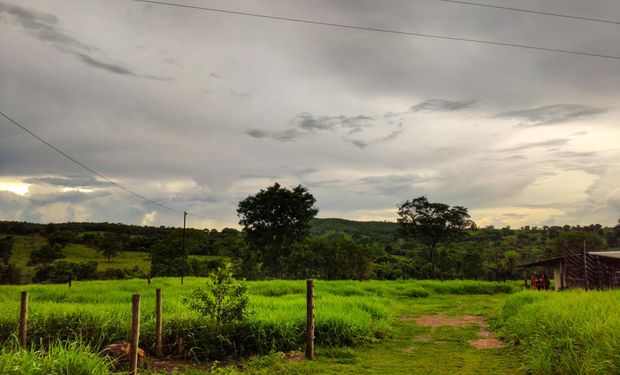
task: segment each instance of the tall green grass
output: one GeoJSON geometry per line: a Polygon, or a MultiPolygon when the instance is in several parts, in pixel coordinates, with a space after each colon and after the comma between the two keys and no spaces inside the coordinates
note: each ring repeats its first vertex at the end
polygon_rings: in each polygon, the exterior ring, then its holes
{"type": "Polygon", "coordinates": [[[108,375],[111,364],[109,360],[102,357],[88,346],[78,342],[68,343],[69,344],[55,343],[44,350],[26,349],[19,349],[10,345],[5,346],[0,349],[0,374],[7,375],[41,375],[60,374],[83,375],[108,375]]]}
{"type": "Polygon", "coordinates": [[[527,372],[542,374],[620,374],[620,291],[607,291],[587,292],[583,291],[549,292],[530,292],[517,293],[509,297],[504,305],[500,319],[501,333],[504,338],[524,348],[524,367],[527,372]]]}
{"type": "MultiPolygon", "coordinates": [[[[96,348],[100,348],[112,342],[129,337],[131,317],[131,295],[138,292],[142,295],[141,318],[141,346],[148,351],[153,348],[155,327],[155,288],[162,288],[164,297],[163,309],[165,353],[175,355],[182,354],[200,359],[208,359],[302,349],[304,344],[306,309],[305,281],[285,281],[281,280],[248,282],[251,312],[247,320],[226,327],[220,337],[216,334],[213,322],[190,310],[183,302],[184,297],[190,297],[192,288],[204,286],[204,278],[186,278],[183,286],[178,278],[155,278],[150,286],[143,280],[75,282],[70,289],[65,285],[33,285],[0,287],[0,338],[6,339],[17,331],[20,291],[29,290],[30,297],[29,340],[37,345],[78,339],[96,348]],[[180,351],[179,339],[184,341],[180,351]]],[[[349,346],[389,336],[392,305],[398,299],[423,298],[433,294],[484,294],[512,292],[515,288],[514,284],[470,281],[338,281],[332,282],[316,281],[315,288],[316,343],[322,346],[349,346]]]]}

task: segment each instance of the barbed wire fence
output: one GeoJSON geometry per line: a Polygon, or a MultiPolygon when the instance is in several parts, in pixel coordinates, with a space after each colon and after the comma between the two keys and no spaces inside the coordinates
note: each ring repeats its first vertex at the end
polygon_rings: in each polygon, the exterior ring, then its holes
{"type": "MultiPolygon", "coordinates": [[[[30,311],[28,290],[21,293],[20,312],[17,335],[11,334],[3,340],[14,337],[19,347],[44,349],[55,343],[79,342],[102,348],[110,341],[121,342],[128,351],[129,365],[129,374],[137,375],[138,357],[138,350],[141,341],[153,358],[163,358],[192,359],[200,363],[200,359],[225,354],[228,350],[240,354],[251,354],[251,350],[243,349],[243,345],[251,342],[255,333],[251,331],[247,332],[240,330],[218,334],[214,334],[214,326],[210,324],[184,327],[166,327],[164,323],[162,288],[156,288],[155,327],[148,327],[140,341],[140,294],[133,294],[131,327],[127,330],[121,330],[108,326],[82,324],[79,320],[77,327],[55,327],[51,333],[43,324],[28,328],[28,316],[30,311]],[[126,339],[128,333],[130,337],[129,343],[126,339]],[[214,348],[210,348],[214,343],[218,344],[214,348]]],[[[305,329],[300,329],[299,334],[293,341],[301,346],[305,336],[305,357],[310,360],[314,359],[314,287],[313,280],[308,279],[306,289],[306,320],[305,329]]],[[[264,349],[274,350],[273,343],[266,345],[262,348],[258,345],[258,352],[268,352],[264,349]]]]}

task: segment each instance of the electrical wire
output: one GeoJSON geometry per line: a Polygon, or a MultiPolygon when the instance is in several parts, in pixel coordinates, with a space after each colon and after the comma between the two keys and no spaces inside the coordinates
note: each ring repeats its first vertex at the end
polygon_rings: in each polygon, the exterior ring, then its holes
{"type": "Polygon", "coordinates": [[[616,21],[603,19],[578,16],[549,12],[530,10],[526,9],[509,7],[496,5],[465,1],[457,0],[436,0],[438,1],[457,4],[490,8],[535,14],[549,16],[565,18],[587,21],[620,25],[620,21],[616,21]]]}
{"type": "MultiPolygon", "coordinates": [[[[14,125],[18,127],[36,139],[71,161],[84,169],[110,183],[144,201],[148,203],[173,212],[183,214],[183,211],[173,208],[152,200],[138,193],[115,181],[96,171],[91,168],[45,140],[6,114],[2,111],[0,111],[0,115],[1,115],[14,125]]],[[[208,219],[214,219],[205,216],[187,213],[187,215],[208,219]]]]}
{"type": "Polygon", "coordinates": [[[620,56],[602,54],[562,49],[542,47],[522,44],[484,40],[423,33],[412,32],[390,29],[333,23],[307,19],[296,18],[275,16],[264,14],[237,11],[183,4],[178,4],[161,1],[149,0],[129,0],[136,2],[189,9],[212,12],[252,17],[266,19],[292,22],[324,26],[346,29],[362,30],[375,32],[402,35],[447,40],[483,44],[527,49],[540,51],[553,52],[609,59],[620,60],[620,56]]]}

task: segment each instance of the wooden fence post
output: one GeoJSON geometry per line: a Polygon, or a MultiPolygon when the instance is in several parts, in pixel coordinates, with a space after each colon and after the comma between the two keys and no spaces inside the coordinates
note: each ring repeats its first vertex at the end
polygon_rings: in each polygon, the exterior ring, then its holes
{"type": "Polygon", "coordinates": [[[139,334],[140,330],[140,294],[134,294],[132,297],[132,316],[131,339],[130,354],[130,358],[129,375],[137,375],[138,357],[139,334]]]}
{"type": "Polygon", "coordinates": [[[313,292],[313,280],[308,278],[307,283],[307,315],[306,338],[306,350],[305,355],[306,359],[310,360],[314,359],[314,315],[313,292]]]}
{"type": "Polygon", "coordinates": [[[156,291],[156,328],[155,353],[156,357],[163,357],[162,342],[162,291],[159,287],[156,291]]]}
{"type": "Polygon", "coordinates": [[[26,347],[27,330],[28,310],[28,291],[22,291],[21,296],[20,320],[19,327],[19,335],[18,339],[20,347],[26,347]]]}

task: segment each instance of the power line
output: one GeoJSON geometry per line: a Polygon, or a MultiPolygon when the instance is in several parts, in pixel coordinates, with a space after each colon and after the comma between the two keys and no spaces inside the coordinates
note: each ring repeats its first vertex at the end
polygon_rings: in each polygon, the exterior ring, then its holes
{"type": "MultiPolygon", "coordinates": [[[[87,166],[87,165],[81,162],[55,146],[51,144],[24,126],[1,111],[0,114],[1,115],[14,125],[18,127],[39,141],[86,170],[108,182],[148,203],[176,213],[182,214],[185,212],[162,204],[147,198],[140,194],[111,179],[87,166]]],[[[187,215],[209,219],[213,219],[208,217],[200,215],[187,213],[187,215]]]]}
{"type": "Polygon", "coordinates": [[[528,13],[542,15],[558,17],[565,18],[588,21],[620,25],[620,21],[616,21],[603,19],[578,16],[549,12],[539,11],[517,8],[496,5],[465,1],[457,0],[436,0],[439,1],[464,5],[483,7],[512,11],[528,13]]]}
{"type": "Polygon", "coordinates": [[[423,33],[410,32],[391,29],[378,28],[334,23],[305,19],[275,16],[264,14],[244,12],[182,4],[177,4],[160,1],[148,0],[130,0],[130,1],[174,7],[213,12],[260,18],[272,20],[276,20],[341,28],[346,29],[362,30],[385,33],[412,36],[466,42],[501,46],[552,52],[587,56],[601,58],[620,60],[620,56],[609,55],[578,51],[552,48],[534,46],[530,45],[475,39],[423,33]]]}

